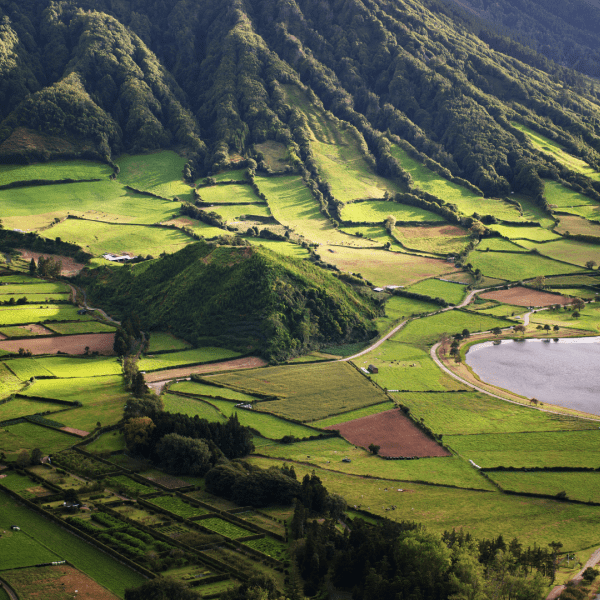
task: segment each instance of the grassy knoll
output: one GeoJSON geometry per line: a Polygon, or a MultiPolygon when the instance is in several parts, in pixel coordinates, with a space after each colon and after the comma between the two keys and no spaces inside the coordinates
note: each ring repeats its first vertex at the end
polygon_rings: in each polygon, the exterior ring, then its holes
{"type": "Polygon", "coordinates": [[[281,241],[269,240],[254,237],[250,237],[245,239],[251,244],[257,246],[262,246],[285,256],[290,256],[303,259],[309,256],[309,251],[296,244],[281,241]]]}
{"type": "Polygon", "coordinates": [[[48,411],[57,411],[62,410],[66,407],[53,403],[35,400],[30,400],[22,398],[17,398],[0,405],[0,422],[3,421],[40,413],[44,413],[48,411]]]}
{"type": "MultiPolygon", "coordinates": [[[[534,544],[545,545],[557,538],[563,542],[565,550],[596,547],[598,543],[597,524],[598,508],[546,500],[507,496],[496,493],[487,493],[415,484],[392,483],[376,479],[351,477],[341,473],[333,473],[321,468],[314,470],[328,490],[339,494],[346,498],[350,506],[359,505],[373,513],[398,521],[407,520],[427,523],[428,530],[439,533],[448,530],[463,528],[474,536],[490,538],[502,535],[506,540],[516,537],[526,546],[534,544]],[[406,489],[406,493],[393,492],[392,489],[406,489]],[[396,510],[385,510],[394,504],[396,510]]],[[[254,464],[262,466],[281,465],[281,461],[262,459],[253,459],[254,464]]],[[[299,478],[312,471],[312,466],[294,465],[299,478]]],[[[422,459],[414,462],[429,463],[433,460],[445,461],[450,459],[422,459]]]]}
{"type": "Polygon", "coordinates": [[[382,222],[386,219],[388,215],[393,215],[398,222],[420,223],[435,222],[444,222],[444,218],[441,216],[421,208],[397,203],[379,200],[359,202],[346,204],[343,208],[341,212],[342,219],[346,221],[361,222],[382,222]]]}
{"type": "Polygon", "coordinates": [[[435,432],[445,436],[465,434],[560,431],[567,430],[596,429],[597,425],[592,422],[567,416],[552,414],[505,402],[477,392],[455,392],[453,393],[411,393],[393,394],[394,398],[409,408],[414,419],[421,419],[435,432]]]}
{"type": "Polygon", "coordinates": [[[544,180],[545,196],[549,204],[553,208],[557,208],[562,211],[570,208],[582,206],[587,208],[596,204],[596,202],[590,198],[566,187],[559,183],[551,180],[544,180]]]}
{"type": "Polygon", "coordinates": [[[64,240],[81,246],[89,253],[98,256],[107,252],[118,253],[129,252],[135,255],[151,255],[156,256],[163,252],[171,253],[194,241],[180,230],[140,225],[129,225],[69,219],[43,232],[47,237],[60,237],[64,240]]]}
{"type": "Polygon", "coordinates": [[[381,317],[376,320],[377,326],[379,331],[384,332],[392,327],[392,325],[398,321],[416,314],[435,312],[439,309],[439,305],[430,302],[397,296],[391,296],[385,303],[385,316],[381,317]]]}
{"type": "Polygon", "coordinates": [[[541,242],[560,239],[560,236],[551,231],[542,227],[518,227],[499,224],[494,224],[489,226],[489,228],[500,233],[504,237],[510,239],[524,239],[541,242]]]}
{"type": "Polygon", "coordinates": [[[19,523],[24,533],[72,564],[118,596],[123,597],[125,588],[140,586],[145,580],[142,576],[81,540],[35,512],[30,510],[19,504],[4,493],[0,492],[0,528],[7,529],[11,524],[19,523]]]}
{"type": "Polygon", "coordinates": [[[590,260],[600,263],[600,246],[576,240],[566,239],[540,244],[533,242],[522,242],[523,246],[533,249],[542,255],[554,259],[582,267],[590,260]]]}
{"type": "Polygon", "coordinates": [[[9,460],[14,460],[22,450],[26,450],[29,454],[34,448],[40,448],[44,454],[58,452],[77,443],[77,438],[57,430],[28,423],[21,423],[13,425],[5,426],[0,436],[0,452],[4,452],[9,460]]]}
{"type": "Polygon", "coordinates": [[[65,335],[91,333],[102,333],[115,331],[115,326],[95,321],[82,321],[84,322],[51,323],[45,324],[45,327],[57,333],[65,335]]]}
{"type": "Polygon", "coordinates": [[[407,481],[424,481],[444,485],[454,485],[458,487],[470,487],[478,489],[493,490],[492,486],[464,461],[453,457],[435,458],[425,458],[414,460],[386,460],[371,454],[362,448],[356,447],[342,438],[328,438],[330,439],[300,442],[292,444],[277,444],[261,447],[259,452],[266,456],[310,464],[323,469],[349,474],[407,481]],[[343,458],[350,458],[350,463],[341,462],[343,458]]]}
{"type": "Polygon", "coordinates": [[[410,286],[409,291],[425,295],[434,298],[441,298],[452,304],[458,304],[463,300],[466,295],[467,290],[467,286],[461,284],[442,281],[435,279],[427,279],[410,286]]]}
{"type": "Polygon", "coordinates": [[[128,190],[122,185],[113,181],[102,181],[93,183],[62,184],[43,187],[30,187],[7,190],[3,190],[3,221],[6,227],[16,227],[26,230],[37,229],[51,224],[55,218],[63,219],[69,214],[94,220],[109,222],[131,222],[145,224],[160,222],[179,212],[179,204],[169,201],[150,197],[128,190]]]}
{"type": "Polygon", "coordinates": [[[530,253],[515,253],[508,255],[506,253],[489,251],[491,252],[473,252],[469,254],[468,259],[474,269],[478,268],[487,276],[505,280],[514,281],[531,278],[541,275],[550,275],[565,274],[577,272],[580,268],[576,266],[555,261],[545,257],[530,253]]]}
{"type": "Polygon", "coordinates": [[[70,161],[53,161],[28,165],[0,165],[0,185],[5,185],[14,182],[38,180],[53,181],[68,179],[78,180],[99,179],[108,179],[113,172],[113,170],[109,165],[97,162],[82,160],[74,160],[70,161]]]}
{"type": "Polygon", "coordinates": [[[330,363],[285,367],[271,367],[262,369],[211,376],[211,380],[235,386],[250,393],[259,392],[281,396],[281,400],[257,403],[257,409],[306,422],[324,418],[340,412],[381,402],[386,400],[386,396],[351,366],[345,363],[330,363]]]}
{"type": "Polygon", "coordinates": [[[208,403],[198,399],[188,398],[167,393],[161,396],[164,403],[164,410],[171,413],[178,413],[185,414],[189,416],[197,416],[206,420],[223,422],[227,419],[221,413],[208,403]]]}
{"type": "Polygon", "coordinates": [[[562,328],[568,328],[589,331],[596,331],[600,330],[600,304],[596,303],[592,303],[585,306],[584,310],[580,312],[580,317],[573,317],[573,312],[565,309],[541,311],[531,315],[530,319],[530,323],[534,324],[549,325],[553,327],[556,325],[562,328]]]}
{"type": "Polygon", "coordinates": [[[149,342],[148,353],[163,351],[172,351],[190,349],[190,344],[184,340],[180,339],[169,333],[165,332],[151,332],[149,342]]]}
{"type": "Polygon", "coordinates": [[[246,169],[232,169],[230,170],[223,171],[213,176],[213,177],[217,182],[228,181],[242,181],[246,180],[246,169]]]}
{"type": "Polygon", "coordinates": [[[576,500],[598,502],[600,501],[600,473],[594,472],[589,473],[581,472],[528,472],[493,472],[488,475],[504,489],[519,492],[554,495],[565,491],[568,498],[576,500]]]}
{"type": "Polygon", "coordinates": [[[92,317],[88,315],[81,315],[77,314],[78,308],[71,306],[49,305],[39,308],[36,304],[36,307],[17,307],[3,308],[0,312],[0,325],[12,325],[28,323],[39,323],[47,321],[81,321],[90,320],[92,317]]]}
{"type": "Polygon", "coordinates": [[[395,227],[392,233],[394,238],[408,248],[418,251],[441,254],[457,254],[469,243],[470,237],[463,228],[447,224],[442,226],[395,227]]]}
{"type": "Polygon", "coordinates": [[[598,467],[597,447],[600,442],[600,430],[596,430],[578,431],[541,432],[444,436],[444,442],[467,459],[471,459],[481,467],[511,466],[516,467],[598,467]]]}
{"type": "Polygon", "coordinates": [[[196,395],[200,396],[225,398],[239,402],[252,402],[257,399],[255,397],[232,389],[191,381],[175,382],[170,388],[172,390],[196,395]]]}
{"type": "MultiPolygon", "coordinates": [[[[490,251],[509,252],[513,253],[518,252],[528,252],[528,250],[523,248],[515,243],[505,239],[494,237],[492,238],[486,238],[480,241],[476,248],[476,251],[485,252],[490,251]]],[[[504,257],[508,259],[512,257],[504,257]]]]}
{"type": "MultiPolygon", "coordinates": [[[[199,188],[198,191],[203,202],[212,203],[258,203],[265,204],[255,193],[250,185],[244,184],[238,185],[217,185],[199,188]]],[[[252,206],[242,210],[252,211],[256,208],[252,206]]]]}
{"type": "Polygon", "coordinates": [[[240,356],[240,353],[222,348],[210,347],[206,347],[150,356],[148,354],[137,363],[140,371],[153,371],[173,368],[184,365],[196,364],[233,358],[240,356]]]}
{"type": "Polygon", "coordinates": [[[95,357],[83,358],[61,357],[45,357],[35,359],[38,364],[49,371],[58,378],[70,378],[95,377],[121,374],[122,370],[120,362],[115,357],[95,357]]]}
{"type": "Polygon", "coordinates": [[[342,271],[357,272],[376,285],[407,285],[424,278],[441,275],[455,269],[454,265],[438,259],[422,257],[400,252],[390,252],[385,250],[375,249],[359,250],[361,249],[336,246],[321,246],[317,251],[322,260],[335,265],[342,271]]]}
{"type": "Polygon", "coordinates": [[[182,173],[186,160],[172,151],[160,151],[155,153],[140,155],[131,155],[123,154],[117,160],[120,170],[118,177],[119,182],[140,190],[147,191],[171,199],[176,196],[182,200],[192,200],[192,188],[183,182],[182,173]]]}
{"type": "Polygon", "coordinates": [[[115,431],[101,434],[96,440],[85,446],[85,449],[89,452],[113,452],[124,450],[126,449],[126,445],[124,437],[122,433],[115,431]]]}
{"type": "Polygon", "coordinates": [[[383,403],[362,408],[343,413],[311,423],[312,426],[317,427],[329,427],[327,426],[348,422],[359,418],[379,413],[394,408],[396,405],[388,400],[383,403]]]}

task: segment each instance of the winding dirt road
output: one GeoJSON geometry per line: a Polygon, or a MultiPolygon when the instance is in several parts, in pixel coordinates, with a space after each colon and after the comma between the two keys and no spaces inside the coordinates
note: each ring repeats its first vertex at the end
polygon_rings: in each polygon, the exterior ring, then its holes
{"type": "MultiPolygon", "coordinates": [[[[593,567],[597,565],[600,561],[600,547],[592,554],[588,560],[581,569],[570,581],[576,585],[580,584],[583,578],[583,574],[588,567],[593,567]]],[[[554,587],[547,596],[546,600],[555,600],[559,597],[562,592],[566,587],[565,585],[560,585],[554,587]]]]}

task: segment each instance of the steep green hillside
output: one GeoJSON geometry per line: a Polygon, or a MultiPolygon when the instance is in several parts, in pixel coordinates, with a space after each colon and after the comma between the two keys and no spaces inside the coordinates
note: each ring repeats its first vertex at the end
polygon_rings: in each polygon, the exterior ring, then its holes
{"type": "Polygon", "coordinates": [[[176,253],[133,268],[95,270],[81,273],[80,280],[92,299],[116,314],[139,314],[144,328],[171,331],[195,344],[217,344],[243,351],[257,350],[269,359],[282,360],[324,343],[367,339],[374,334],[374,325],[370,321],[376,314],[375,305],[329,273],[307,262],[279,255],[262,247],[220,247],[201,242],[189,246],[176,253]]]}

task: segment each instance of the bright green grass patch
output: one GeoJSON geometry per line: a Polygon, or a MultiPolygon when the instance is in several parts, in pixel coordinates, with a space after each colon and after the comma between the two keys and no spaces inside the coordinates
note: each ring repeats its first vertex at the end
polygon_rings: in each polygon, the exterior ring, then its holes
{"type": "MultiPolygon", "coordinates": [[[[246,221],[253,221],[253,216],[260,217],[270,217],[271,215],[269,208],[265,203],[263,205],[217,206],[209,208],[208,210],[216,213],[222,217],[227,223],[243,227],[246,221]]],[[[259,230],[261,227],[259,224],[259,230]]]]}
{"type": "Polygon", "coordinates": [[[285,545],[266,536],[265,538],[243,542],[242,544],[259,551],[278,560],[285,560],[288,555],[287,549],[285,545]]]}
{"type": "Polygon", "coordinates": [[[224,360],[240,356],[240,353],[232,351],[227,349],[214,347],[207,347],[151,356],[147,356],[140,360],[137,364],[140,371],[153,371],[167,369],[190,364],[197,364],[214,361],[224,360]]]}
{"type": "Polygon", "coordinates": [[[562,240],[540,244],[533,242],[521,242],[526,247],[537,250],[541,255],[558,260],[583,267],[589,261],[600,262],[600,246],[576,240],[562,239],[562,240]]]}
{"type": "Polygon", "coordinates": [[[574,297],[578,297],[584,299],[589,300],[593,299],[597,297],[597,293],[593,290],[585,288],[551,288],[547,291],[549,291],[567,296],[574,297]]]}
{"type": "MultiPolygon", "coordinates": [[[[246,181],[246,169],[239,169],[235,170],[233,169],[224,171],[213,176],[213,177],[217,182],[226,181],[246,181]]],[[[203,189],[199,187],[200,191],[203,189]]]]}
{"type": "Polygon", "coordinates": [[[5,361],[5,366],[9,368],[12,373],[22,381],[26,381],[34,377],[53,377],[52,373],[34,358],[18,358],[5,361]]]}
{"type": "Polygon", "coordinates": [[[308,250],[296,244],[280,241],[262,239],[262,238],[251,237],[249,238],[245,238],[250,244],[258,246],[263,246],[285,256],[290,256],[303,259],[309,256],[308,250]]]}
{"type": "MultiPolygon", "coordinates": [[[[506,304],[498,304],[498,305],[488,308],[480,310],[477,310],[477,313],[481,313],[493,316],[500,317],[510,317],[516,315],[520,315],[527,311],[526,307],[508,305],[506,304]]],[[[469,308],[475,309],[478,307],[474,306],[469,308]]]]}
{"type": "Polygon", "coordinates": [[[379,404],[339,414],[335,416],[310,423],[314,427],[324,428],[329,426],[347,422],[382,412],[393,408],[397,405],[389,401],[379,404]]]}
{"type": "Polygon", "coordinates": [[[163,252],[175,252],[193,241],[189,236],[176,229],[136,225],[118,224],[69,219],[43,232],[48,237],[59,237],[63,240],[79,245],[92,254],[98,256],[108,252],[113,253],[129,252],[135,255],[150,255],[155,256],[163,252]]]}
{"type": "Polygon", "coordinates": [[[378,331],[384,332],[391,328],[393,324],[402,319],[418,314],[436,312],[440,307],[438,304],[415,299],[407,298],[400,296],[392,296],[385,304],[385,316],[381,317],[376,320],[378,331]]]}
{"type": "Polygon", "coordinates": [[[165,509],[175,514],[184,518],[190,518],[196,516],[207,514],[209,511],[201,507],[197,507],[186,503],[177,496],[160,496],[147,500],[152,504],[165,509]]]}
{"type": "Polygon", "coordinates": [[[184,340],[180,339],[169,333],[163,332],[151,332],[150,335],[148,351],[149,353],[163,351],[167,351],[184,350],[190,348],[190,344],[184,340]]]}
{"type": "Polygon", "coordinates": [[[23,274],[14,274],[10,275],[4,275],[0,276],[0,284],[4,285],[21,284],[38,284],[42,282],[40,279],[23,274]]]}
{"type": "MultiPolygon", "coordinates": [[[[264,203],[255,193],[251,186],[247,184],[242,184],[238,185],[218,185],[199,188],[198,191],[203,202],[210,203],[234,202],[259,203],[264,203]]],[[[249,207],[241,210],[254,210],[256,207],[249,207]]]]}
{"type": "Polygon", "coordinates": [[[192,201],[192,188],[183,182],[182,172],[187,160],[172,151],[165,150],[150,154],[138,155],[131,155],[123,154],[117,160],[120,170],[118,181],[137,189],[151,192],[160,196],[172,199],[176,196],[182,200],[192,201]]]}
{"type": "Polygon", "coordinates": [[[39,180],[53,181],[67,179],[79,180],[98,179],[108,179],[114,170],[108,165],[101,163],[91,161],[77,160],[71,161],[52,161],[45,163],[39,163],[25,166],[23,165],[0,165],[0,185],[5,185],[13,182],[39,180]]]}
{"type": "Polygon", "coordinates": [[[50,293],[67,294],[71,292],[67,285],[60,283],[52,283],[40,282],[38,283],[30,284],[4,285],[0,286],[0,293],[16,295],[20,296],[30,294],[39,294],[41,295],[50,293]]]}
{"type": "Polygon", "coordinates": [[[482,468],[499,466],[526,467],[598,467],[597,447],[600,442],[600,429],[585,431],[566,431],[546,433],[534,432],[478,435],[444,436],[444,442],[467,459],[471,459],[482,468]]]}
{"type": "Polygon", "coordinates": [[[354,361],[359,367],[367,368],[370,363],[379,368],[379,374],[369,375],[381,387],[389,390],[434,391],[443,391],[463,389],[462,385],[442,372],[433,361],[426,350],[403,343],[388,340],[376,349],[354,361]]]}
{"type": "Polygon", "coordinates": [[[7,476],[0,480],[0,484],[9,489],[28,499],[34,498],[35,494],[29,491],[31,488],[38,487],[40,484],[25,476],[15,473],[8,473],[7,476]]]}
{"type": "Polygon", "coordinates": [[[107,487],[125,491],[128,493],[133,493],[137,492],[144,493],[150,493],[155,489],[130,478],[125,475],[115,475],[117,476],[112,476],[104,480],[107,487]]]}
{"type": "Polygon", "coordinates": [[[5,363],[0,362],[0,399],[3,399],[20,389],[23,385],[22,380],[15,375],[6,365],[5,363]]]}
{"type": "Polygon", "coordinates": [[[532,198],[518,194],[512,196],[512,199],[518,201],[522,209],[524,219],[528,221],[536,221],[543,227],[547,229],[552,229],[555,225],[554,219],[550,216],[549,212],[538,206],[532,198]]]}
{"type": "Polygon", "coordinates": [[[21,398],[17,398],[0,405],[0,422],[25,416],[52,411],[64,410],[65,407],[55,403],[46,402],[21,398]]]}
{"type": "Polygon", "coordinates": [[[424,252],[443,254],[455,254],[460,253],[470,240],[470,236],[466,234],[465,230],[459,227],[448,224],[441,226],[395,227],[392,233],[394,238],[408,249],[424,252]]]}
{"type": "Polygon", "coordinates": [[[557,325],[562,328],[569,328],[587,331],[596,331],[600,330],[600,309],[597,304],[587,305],[580,313],[580,317],[573,317],[573,313],[564,309],[541,311],[531,315],[529,323],[545,325],[547,324],[551,326],[557,325]]]}
{"type": "Polygon", "coordinates": [[[376,243],[381,246],[390,243],[393,250],[403,252],[404,250],[402,246],[384,229],[383,225],[374,225],[372,226],[358,226],[342,228],[338,230],[347,234],[355,236],[363,240],[368,240],[376,243]]]}
{"type": "MultiPolygon", "coordinates": [[[[25,527],[23,522],[21,531],[9,531],[0,538],[0,571],[31,566],[61,560],[62,558],[38,542],[24,531],[25,527]]],[[[0,503],[5,493],[0,492],[0,503]]]]}
{"type": "Polygon", "coordinates": [[[114,357],[81,358],[63,357],[43,357],[41,358],[35,358],[36,362],[57,377],[62,378],[71,378],[94,377],[112,375],[117,375],[122,373],[122,368],[120,362],[114,357]]]}
{"type": "MultiPolygon", "coordinates": [[[[494,538],[501,534],[506,540],[516,537],[526,546],[536,543],[543,546],[556,539],[562,540],[566,550],[597,547],[598,538],[597,531],[598,508],[594,507],[541,499],[534,499],[427,485],[395,483],[374,479],[353,477],[316,468],[316,473],[328,490],[343,496],[351,507],[356,505],[377,515],[399,521],[407,520],[427,523],[428,530],[441,534],[446,530],[462,528],[477,538],[494,538]],[[386,510],[395,504],[396,510],[386,510]],[[407,493],[394,491],[403,488],[407,493]]],[[[281,461],[253,458],[251,462],[265,468],[273,465],[281,466],[281,461]]],[[[297,464],[295,469],[300,479],[311,472],[314,467],[297,464]]],[[[433,461],[446,461],[451,459],[442,458],[413,461],[390,461],[428,464],[433,461]]]]}
{"type": "Polygon", "coordinates": [[[92,453],[113,452],[121,451],[126,449],[126,445],[124,437],[120,432],[115,431],[102,434],[96,440],[85,446],[85,450],[92,453]]]}
{"type": "Polygon", "coordinates": [[[498,224],[492,224],[488,228],[500,233],[504,237],[511,239],[526,239],[539,242],[560,239],[560,236],[547,229],[540,227],[517,227],[498,224]]]}
{"type": "Polygon", "coordinates": [[[81,315],[77,314],[78,308],[73,306],[47,305],[43,308],[22,307],[16,308],[12,308],[3,307],[0,311],[0,325],[9,325],[33,323],[39,323],[47,321],[82,321],[91,319],[90,315],[81,315]]]}
{"type": "Polygon", "coordinates": [[[377,388],[348,364],[339,362],[335,363],[290,366],[286,367],[270,367],[262,369],[211,376],[211,380],[231,385],[251,393],[255,391],[279,396],[284,399],[257,403],[257,409],[306,422],[324,418],[344,411],[379,403],[386,400],[386,396],[377,388]]]}
{"type": "Polygon", "coordinates": [[[456,392],[452,393],[412,393],[394,394],[394,398],[409,408],[413,419],[422,419],[435,433],[445,435],[546,431],[555,431],[589,429],[598,428],[593,422],[562,415],[556,415],[503,401],[478,392],[456,392]]]}
{"type": "Polygon", "coordinates": [[[383,223],[388,215],[393,215],[398,222],[422,223],[431,222],[443,222],[444,218],[442,216],[418,207],[401,204],[394,202],[382,201],[376,201],[356,202],[347,204],[342,208],[341,215],[344,221],[383,223]]]}
{"type": "Polygon", "coordinates": [[[28,423],[18,423],[20,424],[5,426],[0,433],[0,451],[5,453],[9,460],[15,459],[22,450],[26,450],[29,454],[34,448],[40,448],[44,454],[49,454],[54,452],[58,452],[77,443],[77,438],[57,430],[28,423]]]}
{"type": "MultiPolygon", "coordinates": [[[[258,431],[262,437],[273,439],[280,439],[286,436],[292,436],[301,439],[317,435],[320,433],[307,427],[268,414],[260,413],[254,410],[244,409],[237,409],[234,402],[223,400],[210,399],[210,403],[217,407],[227,417],[236,414],[239,421],[242,425],[250,427],[258,431]]],[[[268,410],[268,407],[263,403],[264,410],[268,410]]]]}
{"type": "MultiPolygon", "coordinates": [[[[519,245],[505,239],[493,237],[495,238],[486,238],[480,241],[476,248],[476,251],[491,251],[508,252],[512,253],[517,252],[528,252],[528,250],[523,248],[519,245]]],[[[512,259],[509,257],[504,257],[508,260],[512,259]]]]}
{"type": "Polygon", "coordinates": [[[173,391],[177,391],[200,396],[223,398],[240,402],[246,402],[250,403],[257,399],[254,396],[224,387],[217,386],[191,381],[181,381],[173,384],[169,389],[173,391]]]}
{"type": "Polygon", "coordinates": [[[514,127],[525,133],[533,145],[538,151],[551,156],[570,170],[583,174],[595,180],[600,180],[600,174],[596,171],[586,162],[568,153],[564,147],[556,142],[548,138],[517,122],[510,122],[514,127]]]}
{"type": "Polygon", "coordinates": [[[442,281],[435,279],[428,279],[419,282],[411,286],[408,291],[425,295],[435,298],[441,298],[452,304],[458,304],[463,300],[466,295],[467,290],[467,286],[461,284],[442,281]]]}
{"type": "Polygon", "coordinates": [[[44,324],[47,328],[57,333],[65,335],[89,333],[96,333],[115,332],[115,326],[95,321],[87,321],[85,322],[61,323],[52,323],[44,324]]]}
{"type": "Polygon", "coordinates": [[[395,480],[412,481],[419,481],[489,490],[493,489],[491,485],[464,461],[451,457],[410,460],[386,460],[371,454],[363,448],[358,448],[341,438],[329,438],[324,440],[305,441],[292,444],[277,444],[261,448],[261,454],[276,458],[311,464],[315,466],[348,474],[378,477],[395,480]],[[341,462],[343,458],[350,458],[350,463],[341,462]]]}
{"type": "Polygon", "coordinates": [[[125,588],[136,587],[142,584],[145,580],[142,576],[93,547],[37,513],[18,504],[4,493],[0,492],[0,529],[7,529],[13,524],[19,523],[24,533],[29,535],[46,548],[51,548],[53,552],[63,559],[67,560],[74,566],[117,595],[122,598],[125,588]]]}
{"type": "Polygon", "coordinates": [[[515,472],[493,472],[488,475],[504,489],[524,493],[546,494],[553,496],[561,492],[566,492],[568,498],[574,500],[600,502],[600,473],[570,472],[553,472],[549,473],[537,472],[533,473],[515,472]]]}
{"type": "Polygon", "coordinates": [[[223,536],[235,539],[253,535],[254,532],[243,528],[239,526],[219,518],[207,518],[209,519],[204,519],[199,522],[202,526],[223,536]]]}
{"type": "Polygon", "coordinates": [[[558,286],[565,285],[570,287],[585,286],[594,286],[600,284],[600,279],[597,275],[587,274],[564,276],[560,276],[547,278],[545,282],[546,286],[558,286]]]}
{"type": "Polygon", "coordinates": [[[529,253],[519,253],[509,254],[498,252],[473,252],[468,255],[468,260],[475,269],[479,268],[485,275],[503,280],[516,281],[536,277],[540,275],[552,275],[574,273],[581,269],[575,266],[555,261],[545,257],[529,253]]]}
{"type": "Polygon", "coordinates": [[[226,419],[219,411],[209,404],[199,399],[188,398],[167,393],[162,395],[162,399],[164,404],[164,408],[165,412],[184,414],[192,417],[197,415],[199,417],[211,421],[224,422],[226,419]]]}
{"type": "Polygon", "coordinates": [[[550,206],[555,207],[561,210],[579,206],[591,206],[597,203],[590,198],[566,187],[559,183],[551,180],[544,180],[545,196],[550,206]]]}
{"type": "MultiPolygon", "coordinates": [[[[585,219],[596,222],[600,221],[600,206],[594,205],[581,205],[583,206],[561,207],[560,209],[561,213],[566,213],[578,216],[585,219]]],[[[559,218],[565,215],[555,215],[559,218]]]]}

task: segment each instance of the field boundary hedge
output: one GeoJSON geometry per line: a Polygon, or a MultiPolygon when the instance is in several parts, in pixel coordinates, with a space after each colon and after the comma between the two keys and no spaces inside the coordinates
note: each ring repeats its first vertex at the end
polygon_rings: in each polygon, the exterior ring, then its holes
{"type": "Polygon", "coordinates": [[[67,179],[55,180],[29,180],[12,182],[8,184],[0,185],[0,190],[6,190],[15,188],[28,187],[43,186],[76,183],[86,183],[99,182],[104,180],[98,178],[90,179],[77,179],[65,178],[67,179]]]}

